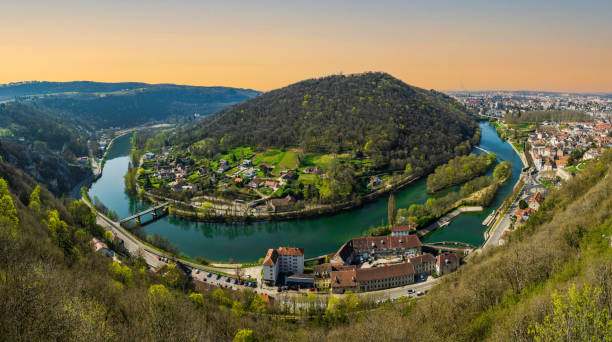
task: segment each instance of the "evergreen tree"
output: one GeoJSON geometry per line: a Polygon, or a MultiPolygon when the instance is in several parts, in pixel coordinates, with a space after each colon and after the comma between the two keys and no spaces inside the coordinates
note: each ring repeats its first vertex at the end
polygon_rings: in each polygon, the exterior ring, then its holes
{"type": "Polygon", "coordinates": [[[391,193],[389,197],[388,204],[388,223],[391,227],[394,223],[396,218],[397,212],[396,204],[395,199],[393,193],[391,193]]]}

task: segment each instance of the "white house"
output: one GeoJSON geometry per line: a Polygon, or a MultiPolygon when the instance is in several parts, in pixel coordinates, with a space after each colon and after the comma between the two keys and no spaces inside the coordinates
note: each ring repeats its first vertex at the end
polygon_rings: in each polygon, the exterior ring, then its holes
{"type": "Polygon", "coordinates": [[[263,273],[264,281],[268,284],[273,285],[278,281],[278,277],[280,273],[289,275],[294,274],[303,274],[304,270],[304,258],[303,249],[292,247],[279,247],[277,250],[273,249],[269,249],[263,263],[263,273]]]}

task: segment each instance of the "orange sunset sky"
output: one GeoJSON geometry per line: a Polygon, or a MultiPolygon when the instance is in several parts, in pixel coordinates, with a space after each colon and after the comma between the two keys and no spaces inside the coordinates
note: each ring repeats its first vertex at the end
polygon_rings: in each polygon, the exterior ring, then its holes
{"type": "Polygon", "coordinates": [[[282,1],[85,1],[4,1],[0,6],[0,33],[0,83],[33,80],[63,81],[84,80],[116,82],[131,81],[201,85],[217,85],[269,90],[307,78],[342,72],[385,71],[412,85],[443,90],[477,90],[486,89],[612,92],[612,1],[358,1],[318,1],[304,2],[282,1]]]}

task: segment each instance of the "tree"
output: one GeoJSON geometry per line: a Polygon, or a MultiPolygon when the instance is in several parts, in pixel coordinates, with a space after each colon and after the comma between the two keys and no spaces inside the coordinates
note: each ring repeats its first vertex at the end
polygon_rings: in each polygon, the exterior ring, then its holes
{"type": "Polygon", "coordinates": [[[608,341],[612,340],[612,320],[602,297],[602,289],[585,285],[582,290],[577,290],[575,283],[565,295],[559,295],[556,290],[552,296],[554,308],[553,312],[545,317],[544,322],[535,324],[528,329],[528,333],[534,337],[535,341],[541,342],[554,341],[608,341]]]}
{"type": "Polygon", "coordinates": [[[9,193],[7,184],[4,179],[0,178],[0,226],[10,231],[11,236],[15,237],[17,233],[17,228],[19,221],[17,214],[12,198],[9,193]]]}
{"type": "Polygon", "coordinates": [[[528,208],[528,203],[524,200],[520,200],[519,203],[519,207],[520,209],[524,209],[528,208]]]}
{"type": "Polygon", "coordinates": [[[395,198],[392,192],[389,197],[388,204],[388,223],[390,226],[394,224],[397,215],[397,211],[395,199],[395,198]]]}
{"type": "Polygon", "coordinates": [[[29,202],[29,206],[28,204],[29,209],[33,211],[37,214],[41,213],[40,212],[41,205],[40,196],[40,191],[41,189],[39,185],[36,185],[36,186],[30,195],[29,202]]]}
{"type": "Polygon", "coordinates": [[[236,334],[233,341],[236,342],[253,342],[257,341],[256,337],[254,335],[252,330],[250,329],[240,329],[236,334]]]}

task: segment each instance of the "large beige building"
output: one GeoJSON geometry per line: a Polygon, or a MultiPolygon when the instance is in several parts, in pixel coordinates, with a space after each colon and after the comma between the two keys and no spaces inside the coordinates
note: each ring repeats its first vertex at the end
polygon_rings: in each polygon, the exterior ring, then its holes
{"type": "Polygon", "coordinates": [[[401,263],[383,267],[365,268],[357,268],[354,266],[343,266],[337,270],[330,272],[330,285],[334,293],[343,293],[349,290],[362,292],[380,290],[408,285],[414,283],[414,278],[415,274],[414,265],[410,263],[401,263]]]}

